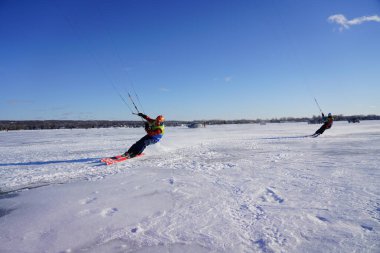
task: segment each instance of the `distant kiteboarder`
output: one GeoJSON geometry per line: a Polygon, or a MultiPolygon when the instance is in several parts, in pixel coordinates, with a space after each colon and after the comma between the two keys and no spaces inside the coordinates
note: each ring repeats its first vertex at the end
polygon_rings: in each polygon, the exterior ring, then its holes
{"type": "Polygon", "coordinates": [[[330,129],[332,126],[333,122],[333,118],[331,113],[329,113],[327,119],[325,116],[323,112],[322,113],[322,119],[324,122],[322,126],[312,135],[310,136],[312,137],[316,137],[322,134],[323,134],[326,129],[330,129]]]}

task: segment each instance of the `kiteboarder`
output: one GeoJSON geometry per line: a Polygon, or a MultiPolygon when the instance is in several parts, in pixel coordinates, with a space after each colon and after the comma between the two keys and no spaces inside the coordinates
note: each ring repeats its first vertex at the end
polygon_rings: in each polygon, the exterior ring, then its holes
{"type": "Polygon", "coordinates": [[[160,140],[164,134],[164,124],[165,118],[161,115],[157,116],[155,120],[142,113],[140,113],[136,114],[146,120],[145,125],[145,130],[148,134],[146,135],[130,147],[128,151],[123,154],[124,157],[128,158],[132,158],[136,156],[141,154],[148,145],[151,145],[156,143],[160,141],[160,140]]]}
{"type": "Polygon", "coordinates": [[[310,136],[315,137],[316,137],[322,134],[326,129],[330,129],[332,126],[333,122],[333,118],[331,113],[328,113],[328,115],[327,119],[322,111],[322,119],[324,122],[324,124],[312,135],[310,136]]]}

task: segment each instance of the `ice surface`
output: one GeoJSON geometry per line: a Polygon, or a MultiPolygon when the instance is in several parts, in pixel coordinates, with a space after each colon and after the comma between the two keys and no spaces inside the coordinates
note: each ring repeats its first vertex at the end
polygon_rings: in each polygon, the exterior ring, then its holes
{"type": "Polygon", "coordinates": [[[167,129],[166,134],[160,143],[147,148],[145,156],[110,166],[102,165],[99,161],[102,157],[120,154],[143,135],[143,129],[118,128],[114,129],[55,130],[0,132],[0,201],[0,252],[250,252],[380,252],[380,121],[365,121],[359,124],[337,122],[319,138],[287,138],[312,134],[319,126],[303,124],[225,125],[194,129],[180,127],[167,129]]]}

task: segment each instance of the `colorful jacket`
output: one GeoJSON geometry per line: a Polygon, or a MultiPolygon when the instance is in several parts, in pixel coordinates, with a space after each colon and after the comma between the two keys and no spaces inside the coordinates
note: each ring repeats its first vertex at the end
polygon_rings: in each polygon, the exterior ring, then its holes
{"type": "Polygon", "coordinates": [[[326,117],[325,116],[322,112],[322,118],[324,122],[324,125],[326,129],[330,129],[332,126],[333,122],[333,118],[332,116],[326,117]]]}
{"type": "Polygon", "coordinates": [[[162,137],[163,136],[165,127],[163,123],[160,123],[155,120],[156,119],[151,119],[149,116],[143,115],[145,116],[141,116],[147,121],[145,124],[145,130],[149,136],[150,136],[156,140],[159,141],[162,137]]]}

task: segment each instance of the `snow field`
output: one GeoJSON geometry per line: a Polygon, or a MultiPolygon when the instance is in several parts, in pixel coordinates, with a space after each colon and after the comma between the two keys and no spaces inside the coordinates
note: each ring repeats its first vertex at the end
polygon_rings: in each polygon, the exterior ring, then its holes
{"type": "Polygon", "coordinates": [[[380,206],[380,165],[380,122],[365,122],[355,125],[337,122],[319,138],[282,138],[311,134],[317,129],[317,125],[297,124],[238,125],[213,126],[203,129],[167,128],[167,133],[159,144],[147,148],[145,156],[111,166],[104,166],[99,163],[100,158],[121,153],[142,136],[142,129],[109,129],[0,132],[0,188],[3,192],[43,185],[47,186],[0,195],[0,252],[322,252],[379,252],[380,206]]]}

